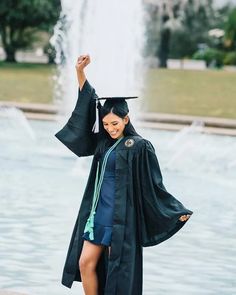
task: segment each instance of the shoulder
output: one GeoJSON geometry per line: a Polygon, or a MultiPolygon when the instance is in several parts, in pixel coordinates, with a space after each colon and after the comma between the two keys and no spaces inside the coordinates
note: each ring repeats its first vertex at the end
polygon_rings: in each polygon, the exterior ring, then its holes
{"type": "Polygon", "coordinates": [[[137,136],[127,136],[127,139],[125,141],[125,145],[127,146],[132,145],[133,149],[137,152],[138,152],[144,149],[147,149],[151,151],[155,152],[155,149],[152,143],[148,140],[139,135],[135,135],[137,136]]]}

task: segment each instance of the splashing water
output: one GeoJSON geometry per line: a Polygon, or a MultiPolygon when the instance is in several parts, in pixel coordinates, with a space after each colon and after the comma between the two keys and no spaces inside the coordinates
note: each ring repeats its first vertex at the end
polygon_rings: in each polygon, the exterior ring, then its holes
{"type": "Polygon", "coordinates": [[[0,117],[6,118],[5,119],[5,120],[0,122],[2,123],[1,124],[0,137],[9,140],[17,140],[15,139],[22,140],[30,140],[34,141],[36,140],[36,136],[27,119],[24,114],[20,109],[13,107],[0,107],[0,117]]]}
{"type": "Polygon", "coordinates": [[[67,115],[72,109],[77,96],[77,85],[75,69],[75,64],[78,56],[82,54],[90,54],[92,62],[86,70],[87,77],[100,96],[121,96],[138,95],[142,86],[142,79],[141,70],[142,66],[141,57],[142,44],[144,27],[142,13],[142,0],[132,0],[128,2],[104,0],[96,1],[80,1],[64,0],[62,3],[62,16],[59,22],[56,26],[54,35],[51,41],[55,45],[58,53],[56,62],[60,65],[58,81],[62,90],[62,103],[61,112],[67,115]],[[63,57],[63,64],[61,58],[61,57],[63,57]]]}

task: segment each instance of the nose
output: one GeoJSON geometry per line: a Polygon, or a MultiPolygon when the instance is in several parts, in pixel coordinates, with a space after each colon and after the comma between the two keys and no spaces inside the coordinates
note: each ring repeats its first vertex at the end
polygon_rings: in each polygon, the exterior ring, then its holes
{"type": "Polygon", "coordinates": [[[113,127],[109,127],[107,128],[108,132],[110,132],[114,131],[114,128],[113,127]]]}

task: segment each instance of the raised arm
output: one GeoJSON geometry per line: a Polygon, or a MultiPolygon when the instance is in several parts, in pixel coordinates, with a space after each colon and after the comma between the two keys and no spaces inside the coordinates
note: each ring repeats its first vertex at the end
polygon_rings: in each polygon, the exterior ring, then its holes
{"type": "Polygon", "coordinates": [[[60,131],[55,134],[56,137],[74,153],[79,157],[93,155],[95,151],[97,144],[97,135],[92,132],[93,125],[95,121],[96,108],[96,104],[95,99],[97,96],[93,87],[89,83],[86,78],[84,71],[85,66],[89,64],[90,60],[89,56],[80,56],[77,61],[76,66],[77,76],[79,85],[78,98],[76,105],[73,111],[71,116],[66,124],[60,131]]]}
{"type": "Polygon", "coordinates": [[[88,55],[81,55],[77,60],[76,66],[77,77],[79,85],[80,90],[82,90],[84,84],[86,80],[86,75],[85,77],[84,69],[90,62],[90,56],[88,55]]]}

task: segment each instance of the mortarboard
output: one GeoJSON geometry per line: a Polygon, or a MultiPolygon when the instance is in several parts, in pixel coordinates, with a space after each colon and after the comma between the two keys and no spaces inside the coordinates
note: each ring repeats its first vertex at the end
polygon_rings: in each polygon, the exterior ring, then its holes
{"type": "Polygon", "coordinates": [[[134,99],[139,97],[136,96],[130,96],[126,97],[99,97],[95,99],[100,100],[113,100],[113,101],[117,100],[121,100],[125,99],[123,100],[130,99],[134,99]]]}
{"type": "Polygon", "coordinates": [[[126,97],[120,96],[118,97],[98,97],[94,98],[96,99],[96,120],[93,126],[92,130],[94,133],[98,133],[99,131],[99,113],[98,104],[100,100],[104,100],[108,101],[107,100],[111,101],[115,103],[117,100],[117,102],[124,101],[127,99],[134,99],[138,97],[136,96],[130,96],[126,97]]]}

